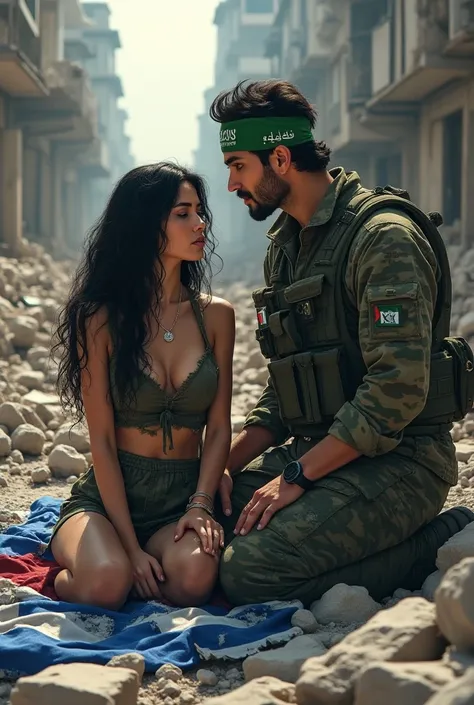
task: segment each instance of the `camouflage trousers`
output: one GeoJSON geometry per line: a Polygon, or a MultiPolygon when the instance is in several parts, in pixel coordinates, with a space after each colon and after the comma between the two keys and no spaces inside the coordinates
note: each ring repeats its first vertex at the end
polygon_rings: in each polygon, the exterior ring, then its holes
{"type": "Polygon", "coordinates": [[[246,604],[274,600],[297,599],[308,605],[337,583],[364,585],[377,600],[391,594],[395,589],[403,586],[403,577],[418,559],[423,547],[423,536],[419,541],[408,539],[442,510],[450,485],[412,458],[393,453],[373,458],[362,457],[318,481],[314,487],[295,502],[276,513],[264,530],[258,531],[254,527],[246,536],[234,536],[233,531],[237,518],[256,490],[281,473],[287,463],[300,457],[309,448],[302,440],[273,449],[258,458],[234,478],[232,517],[218,516],[226,532],[227,544],[221,560],[220,582],[227,597],[232,604],[246,604]]]}

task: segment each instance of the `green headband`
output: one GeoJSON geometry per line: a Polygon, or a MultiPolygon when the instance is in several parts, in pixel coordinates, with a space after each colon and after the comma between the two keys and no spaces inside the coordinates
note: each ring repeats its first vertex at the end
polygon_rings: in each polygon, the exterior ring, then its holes
{"type": "Polygon", "coordinates": [[[312,141],[313,137],[310,123],[305,117],[277,117],[259,118],[246,118],[222,124],[220,132],[220,144],[222,152],[239,151],[258,151],[272,149],[279,145],[284,145],[289,147],[312,141]]]}

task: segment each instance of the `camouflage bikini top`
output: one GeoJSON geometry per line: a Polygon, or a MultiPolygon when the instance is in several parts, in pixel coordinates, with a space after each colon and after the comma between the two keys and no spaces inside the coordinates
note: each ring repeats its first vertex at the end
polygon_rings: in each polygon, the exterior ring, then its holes
{"type": "Polygon", "coordinates": [[[165,455],[168,448],[174,450],[172,428],[188,428],[198,431],[205,427],[207,414],[216,394],[219,370],[205,328],[202,309],[195,295],[191,293],[190,300],[206,348],[194,369],[175,393],[170,395],[163,389],[158,381],[143,370],[140,374],[134,399],[127,407],[120,401],[115,380],[115,360],[113,352],[110,358],[109,369],[110,390],[114,411],[114,418],[116,427],[133,427],[148,435],[157,435],[158,431],[157,427],[161,428],[163,436],[163,448],[165,455]]]}

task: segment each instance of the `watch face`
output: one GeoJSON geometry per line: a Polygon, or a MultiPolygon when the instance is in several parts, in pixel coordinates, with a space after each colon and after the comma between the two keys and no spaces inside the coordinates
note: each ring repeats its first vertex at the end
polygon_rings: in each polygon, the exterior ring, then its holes
{"type": "Polygon", "coordinates": [[[285,469],[283,474],[285,481],[291,484],[295,482],[301,474],[301,470],[300,465],[297,461],[293,461],[287,465],[285,469]]]}

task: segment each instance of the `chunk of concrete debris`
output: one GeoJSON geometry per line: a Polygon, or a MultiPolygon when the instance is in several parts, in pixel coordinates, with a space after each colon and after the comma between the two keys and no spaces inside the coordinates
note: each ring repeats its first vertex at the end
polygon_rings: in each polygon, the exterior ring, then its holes
{"type": "Polygon", "coordinates": [[[461,650],[474,650],[474,558],[466,558],[448,570],[435,594],[435,598],[437,621],[440,629],[449,642],[461,650]]]}
{"type": "Polygon", "coordinates": [[[74,663],[51,666],[35,675],[21,678],[17,682],[11,694],[11,705],[136,705],[137,701],[139,685],[137,673],[129,669],[117,668],[109,668],[93,664],[74,663]]]}
{"type": "Polygon", "coordinates": [[[52,472],[55,477],[66,478],[72,474],[79,475],[87,470],[87,464],[86,460],[82,454],[72,447],[64,445],[56,445],[48,456],[48,464],[52,472]]]}
{"type": "Polygon", "coordinates": [[[169,663],[165,663],[156,670],[155,675],[158,679],[163,678],[177,682],[182,678],[183,674],[182,670],[178,667],[173,664],[169,663]]]}
{"type": "Polygon", "coordinates": [[[64,445],[72,447],[80,453],[90,452],[90,444],[89,435],[87,429],[80,425],[75,426],[64,426],[59,428],[53,439],[53,444],[55,447],[59,445],[64,445]]]}
{"type": "Polygon", "coordinates": [[[401,601],[394,606],[379,612],[366,623],[328,651],[326,655],[309,659],[301,666],[301,673],[296,685],[296,690],[298,705],[315,705],[315,703],[331,703],[331,705],[352,705],[354,685],[362,669],[376,661],[429,661],[441,658],[446,644],[439,632],[435,617],[436,617],[435,605],[420,597],[412,597],[401,601]]]}
{"type": "Polygon", "coordinates": [[[439,548],[437,555],[436,566],[442,573],[446,573],[450,568],[463,559],[469,557],[474,557],[474,522],[472,522],[459,532],[453,535],[444,545],[439,548]]]}
{"type": "Polygon", "coordinates": [[[196,677],[199,683],[203,685],[210,686],[214,686],[218,683],[218,678],[216,674],[212,671],[208,669],[199,669],[196,674],[196,677]]]}
{"type": "Polygon", "coordinates": [[[11,449],[11,440],[9,436],[2,430],[0,430],[0,456],[3,457],[9,456],[11,449]]]}
{"type": "Polygon", "coordinates": [[[141,683],[145,670],[145,660],[142,655],[134,652],[114,656],[106,665],[109,667],[127,668],[136,672],[140,683],[141,683]]]}
{"type": "Polygon", "coordinates": [[[369,666],[362,671],[355,685],[355,696],[354,705],[401,705],[424,705],[428,699],[455,678],[452,670],[438,661],[432,662],[408,663],[375,663],[369,666]]]}
{"type": "Polygon", "coordinates": [[[320,599],[311,605],[311,612],[319,623],[325,625],[332,622],[339,623],[360,623],[364,622],[375,614],[381,609],[381,605],[375,602],[369,594],[366,588],[361,586],[351,586],[341,583],[336,585],[326,592],[320,599]]]}
{"type": "Polygon", "coordinates": [[[11,437],[13,449],[18,450],[23,453],[28,455],[37,456],[41,454],[46,440],[44,432],[40,429],[30,424],[24,423],[26,424],[21,424],[16,428],[11,437]]]}
{"type": "Polygon", "coordinates": [[[9,433],[11,433],[21,424],[25,424],[25,419],[21,410],[21,405],[13,402],[5,402],[0,405],[0,423],[8,429],[9,433]]]}
{"type": "Polygon", "coordinates": [[[284,705],[296,702],[294,685],[289,684],[272,677],[263,677],[252,681],[235,690],[224,695],[210,698],[203,701],[203,705],[250,705],[284,705]]]}
{"type": "Polygon", "coordinates": [[[310,610],[301,609],[303,610],[298,610],[292,615],[291,624],[294,627],[298,627],[302,630],[304,634],[312,634],[318,630],[319,625],[316,619],[310,610]]]}
{"type": "Polygon", "coordinates": [[[425,705],[474,705],[474,667],[468,671],[460,678],[455,680],[443,688],[434,696],[427,701],[425,705]]]}
{"type": "Polygon", "coordinates": [[[51,473],[48,467],[38,467],[31,470],[31,479],[34,484],[43,484],[47,482],[51,477],[51,473]]]}
{"type": "Polygon", "coordinates": [[[443,573],[439,570],[437,570],[429,575],[425,580],[422,586],[421,591],[424,598],[434,602],[435,591],[439,586],[443,577],[443,573]]]}
{"type": "Polygon", "coordinates": [[[456,457],[459,462],[468,462],[474,454],[474,444],[470,443],[464,443],[456,443],[456,457]]]}
{"type": "Polygon", "coordinates": [[[309,658],[319,656],[326,653],[326,649],[316,635],[304,635],[293,639],[283,647],[257,653],[244,660],[243,665],[244,676],[247,681],[264,676],[272,676],[286,682],[295,683],[298,678],[302,664],[309,658]]]}

